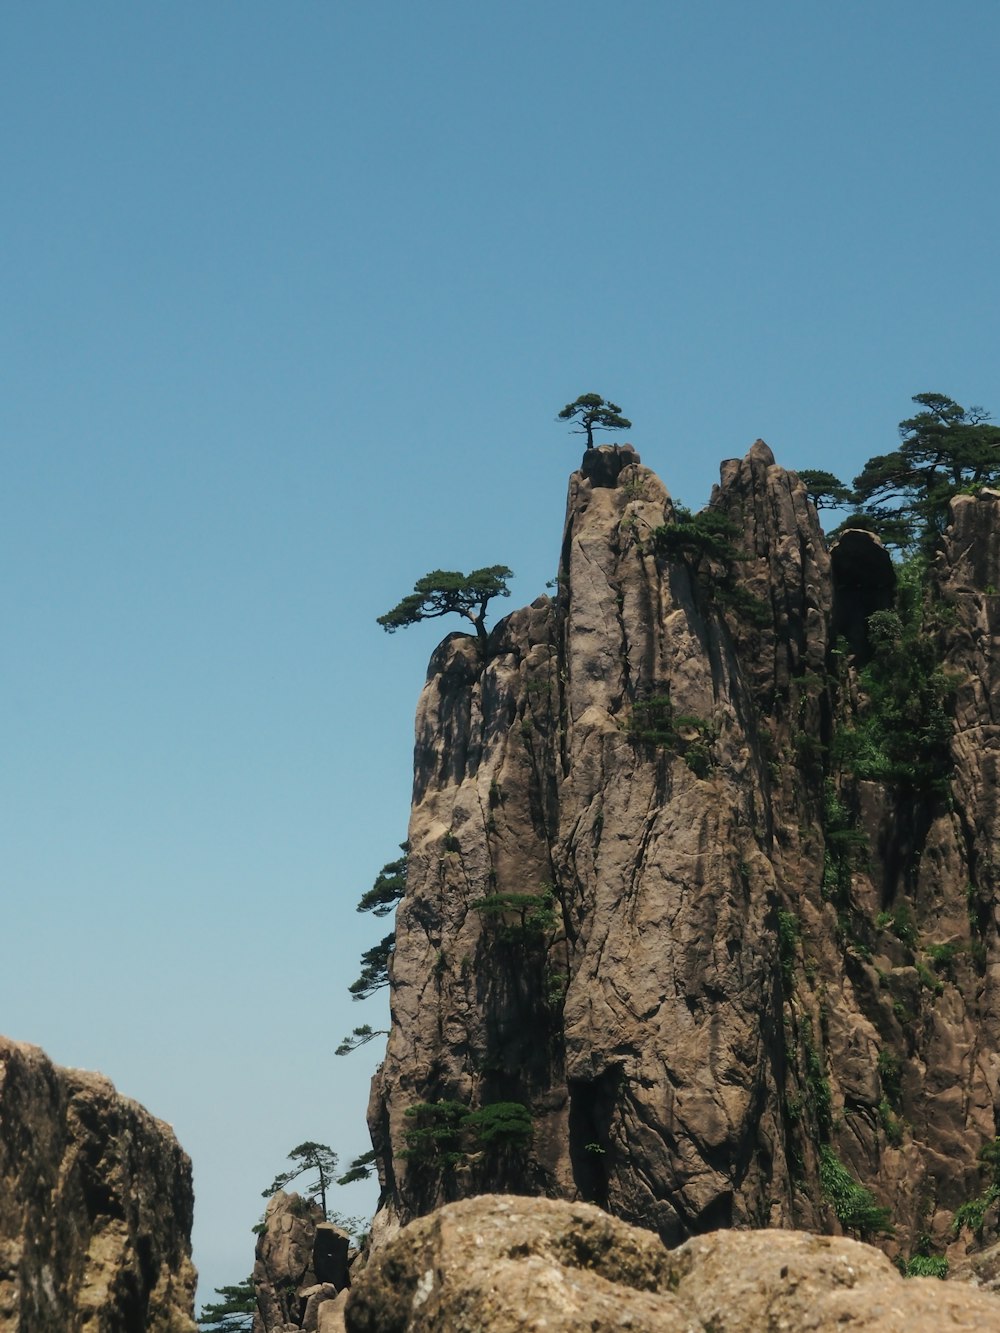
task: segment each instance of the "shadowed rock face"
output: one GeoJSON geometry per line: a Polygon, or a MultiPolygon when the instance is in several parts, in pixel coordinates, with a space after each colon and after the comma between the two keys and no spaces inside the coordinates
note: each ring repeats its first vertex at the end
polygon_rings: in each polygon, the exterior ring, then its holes
{"type": "Polygon", "coordinates": [[[109,1081],[99,1075],[55,1067],[38,1048],[0,1038],[0,1328],[27,1333],[194,1333],[193,1309],[195,1274],[189,1255],[193,1204],[190,1163],[167,1126],[132,1101],[118,1095],[109,1081]]]}
{"type": "Polygon", "coordinates": [[[669,1252],[652,1235],[618,1221],[591,1205],[512,1197],[487,1196],[450,1205],[408,1227],[365,1269],[346,1304],[346,1333],[512,1333],[537,1328],[553,1333],[611,1333],[626,1327],[636,1333],[759,1333],[763,1329],[877,1330],[881,1333],[940,1333],[955,1329],[994,1329],[1000,1326],[1000,1301],[995,1296],[927,1278],[904,1280],[883,1253],[855,1241],[794,1232],[728,1231],[697,1238],[669,1252]]]}
{"type": "MultiPolygon", "coordinates": [[[[674,512],[660,479],[622,452],[571,477],[558,592],[508,617],[493,630],[484,660],[473,637],[453,634],[435,651],[418,708],[408,893],[398,909],[389,1048],[373,1087],[370,1122],[386,1188],[378,1230],[464,1195],[498,1188],[592,1201],[672,1242],[725,1225],[838,1229],[819,1182],[820,1146],[827,1146],[891,1213],[896,1237],[885,1244],[908,1255],[920,1234],[944,1250],[955,1208],[985,1186],[976,1151],[996,1133],[1000,1044],[996,902],[996,673],[999,495],[960,498],[935,576],[941,657],[958,678],[951,801],[855,780],[833,768],[825,747],[863,701],[855,666],[834,651],[836,623],[862,626],[872,591],[862,579],[834,578],[825,543],[804,489],[759,440],[743,459],[725,462],[710,506],[736,526],[737,561],[696,549],[659,555],[653,534],[674,512]],[[456,1138],[457,1160],[413,1139],[414,1107],[441,1099],[473,1108],[509,1100],[529,1106],[535,1127],[530,1148],[456,1138]],[[876,922],[903,903],[914,925],[907,943],[876,922]],[[956,946],[940,973],[925,949],[945,942],[956,946]]],[[[888,588],[884,557],[867,537],[871,565],[888,588]]]]}

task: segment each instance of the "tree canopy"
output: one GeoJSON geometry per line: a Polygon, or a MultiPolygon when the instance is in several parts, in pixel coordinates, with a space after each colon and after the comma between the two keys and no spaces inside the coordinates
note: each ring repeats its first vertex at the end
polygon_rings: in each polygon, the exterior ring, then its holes
{"type": "Polygon", "coordinates": [[[307,1195],[318,1200],[325,1219],[328,1215],[327,1204],[327,1189],[334,1181],[338,1156],[328,1146],[307,1140],[289,1152],[288,1159],[294,1164],[291,1169],[278,1174],[270,1186],[262,1192],[262,1197],[269,1198],[306,1173],[316,1172],[315,1179],[305,1187],[307,1195]]]}
{"type": "MultiPolygon", "coordinates": [[[[399,844],[403,856],[383,865],[372,887],[363,894],[357,905],[357,912],[371,912],[375,917],[383,918],[393,912],[405,893],[407,879],[409,842],[399,844]]],[[[389,964],[395,945],[394,931],[361,955],[361,975],[348,987],[353,999],[362,1001],[389,984],[389,964]]],[[[375,1029],[367,1024],[356,1026],[340,1043],[334,1052],[338,1055],[345,1055],[381,1035],[387,1035],[385,1029],[375,1029]]]]}
{"type": "Polygon", "coordinates": [[[257,1305],[252,1275],[240,1283],[215,1289],[215,1294],[220,1297],[220,1301],[204,1303],[197,1322],[206,1333],[251,1333],[257,1305]]]}
{"type": "Polygon", "coordinates": [[[853,502],[853,492],[829,471],[810,469],[800,469],[797,474],[805,486],[809,498],[817,509],[826,508],[838,508],[853,502]]]}
{"type": "Polygon", "coordinates": [[[587,448],[594,447],[593,433],[595,429],[612,430],[630,429],[632,422],[623,416],[621,407],[594,393],[582,394],[573,402],[568,404],[558,413],[557,420],[573,421],[577,424],[572,428],[574,433],[585,434],[587,438],[587,448]]]}
{"type": "Polygon", "coordinates": [[[372,887],[363,894],[356,908],[358,912],[371,912],[375,916],[381,918],[391,913],[404,895],[406,886],[408,859],[407,855],[409,843],[400,844],[403,856],[384,865],[378,874],[372,887]]]}
{"type": "Polygon", "coordinates": [[[863,527],[876,533],[888,545],[907,550],[931,547],[944,528],[949,502],[957,494],[1000,481],[1000,427],[989,424],[989,414],[979,406],[965,408],[942,393],[920,393],[912,400],[921,410],[899,423],[900,444],[894,451],[869,458],[849,489],[830,472],[807,470],[798,473],[817,508],[854,504],[857,508],[840,527],[863,527]]]}
{"type": "Polygon", "coordinates": [[[434,570],[416,581],[413,592],[405,597],[389,612],[377,618],[377,622],[389,633],[421,621],[454,613],[464,616],[474,625],[480,643],[486,640],[485,616],[488,603],[495,597],[506,597],[511,594],[506,581],[513,577],[513,570],[503,565],[496,565],[472,571],[468,576],[459,571],[434,570]]]}

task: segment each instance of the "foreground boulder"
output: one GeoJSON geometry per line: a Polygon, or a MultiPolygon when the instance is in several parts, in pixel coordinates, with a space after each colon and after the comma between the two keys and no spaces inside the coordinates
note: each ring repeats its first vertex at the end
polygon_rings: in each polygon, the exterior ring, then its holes
{"type": "Polygon", "coordinates": [[[937,1333],[953,1329],[1000,1330],[1000,1299],[990,1294],[930,1278],[904,1279],[881,1252],[852,1240],[785,1231],[726,1231],[695,1238],[674,1251],[667,1250],[652,1233],[631,1226],[590,1205],[508,1196],[483,1196],[447,1206],[411,1224],[375,1255],[353,1287],[346,1306],[346,1333],[511,1333],[543,1328],[549,1333],[629,1329],[634,1333],[756,1333],[762,1330],[875,1330],[885,1333],[937,1333]]]}
{"type": "Polygon", "coordinates": [[[192,1333],[195,1272],[189,1255],[193,1200],[190,1162],[168,1126],[116,1091],[102,1075],[55,1067],[40,1049],[0,1037],[0,1329],[14,1333],[192,1333]]]}

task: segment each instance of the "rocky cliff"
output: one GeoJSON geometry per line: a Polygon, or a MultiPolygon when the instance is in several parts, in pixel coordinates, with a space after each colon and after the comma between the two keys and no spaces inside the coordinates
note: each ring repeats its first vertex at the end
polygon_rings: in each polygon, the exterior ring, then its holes
{"type": "Polygon", "coordinates": [[[11,1333],[194,1333],[193,1310],[195,1274],[189,1255],[193,1205],[190,1163],[167,1126],[124,1097],[102,1076],[55,1067],[38,1048],[0,1038],[0,1328],[11,1333]]]}
{"type": "Polygon", "coordinates": [[[957,499],[939,558],[908,602],[921,617],[919,651],[908,646],[892,562],[870,534],[851,532],[830,552],[802,486],[759,440],[743,459],[725,462],[704,522],[676,512],[663,483],[628,450],[590,450],[571,481],[557,592],[498,623],[483,655],[473,637],[454,633],[436,649],[418,708],[408,888],[397,915],[390,1040],[373,1088],[370,1123],[385,1188],[377,1230],[488,1188],[591,1201],[673,1243],[720,1226],[780,1226],[878,1237],[893,1254],[958,1254],[953,1228],[960,1206],[977,1199],[988,1228],[991,1174],[977,1153],[997,1135],[1000,1011],[997,929],[997,640],[1000,603],[1000,494],[957,499]]]}

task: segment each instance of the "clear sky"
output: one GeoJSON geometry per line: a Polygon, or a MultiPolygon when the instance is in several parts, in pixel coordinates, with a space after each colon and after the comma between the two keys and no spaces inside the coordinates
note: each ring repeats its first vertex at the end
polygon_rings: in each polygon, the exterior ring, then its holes
{"type": "MultiPolygon", "coordinates": [[[[532,600],[556,571],[566,482],[581,449],[554,414],[583,391],[612,397],[635,423],[628,437],[681,500],[700,507],[725,459],[765,437],[781,463],[854,475],[868,456],[890,450],[913,393],[935,391],[1000,411],[997,74],[1000,7],[992,0],[480,0],[99,0],[6,4],[0,17],[2,554],[1,1031],[41,1045],[59,1062],[100,1069],[174,1127],[194,1160],[202,1294],[249,1271],[262,1190],[302,1139],[327,1141],[346,1159],[368,1148],[363,1116],[376,1047],[336,1059],[334,1046],[358,1022],[380,1026],[385,1003],[352,1004],[345,989],[385,925],[353,909],[407,830],[414,703],[444,621],[386,637],[374,622],[427,570],[509,563],[517,573],[511,607],[532,600]]],[[[364,1212],[372,1197],[352,1186],[335,1203],[364,1212]]]]}

